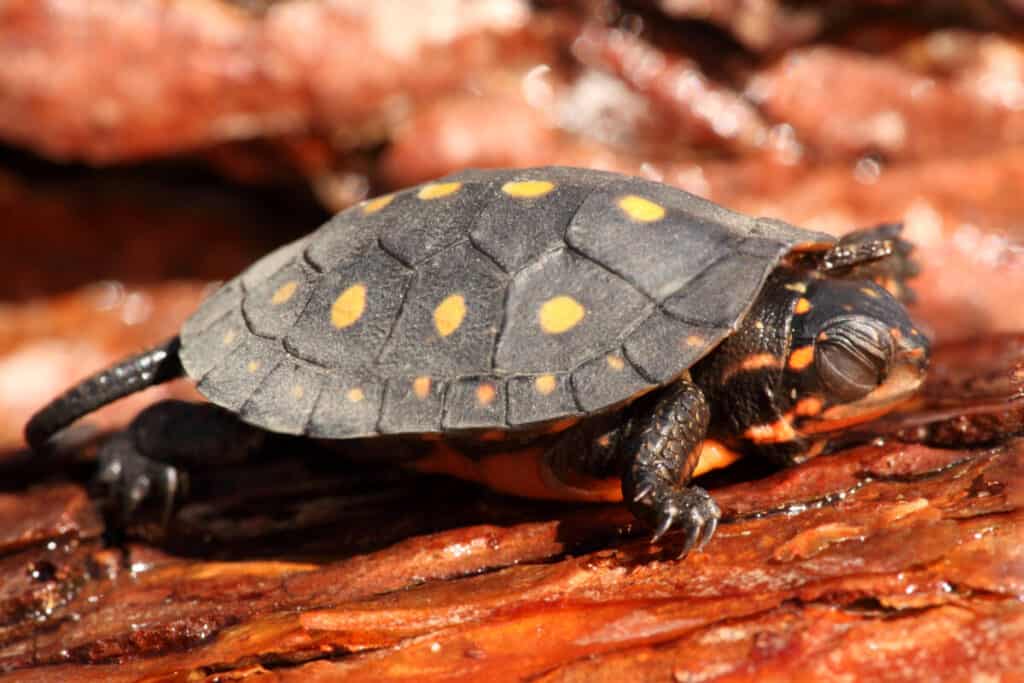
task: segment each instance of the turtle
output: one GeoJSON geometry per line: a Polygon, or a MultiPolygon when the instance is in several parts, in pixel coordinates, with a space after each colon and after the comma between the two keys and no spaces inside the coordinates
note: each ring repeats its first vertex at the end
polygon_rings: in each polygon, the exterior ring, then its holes
{"type": "Polygon", "coordinates": [[[267,433],[300,435],[346,444],[347,452],[396,460],[423,471],[446,472],[525,497],[624,502],[656,541],[671,529],[681,531],[683,553],[704,546],[714,533],[722,513],[710,494],[691,480],[704,469],[743,456],[761,456],[781,465],[797,464],[822,452],[847,427],[890,411],[912,397],[926,375],[930,343],[905,310],[912,292],[905,283],[918,271],[899,224],[885,224],[836,237],[770,218],[751,217],[653,180],[582,168],[542,167],[500,170],[469,170],[362,202],[340,212],[312,233],[267,255],[208,297],[173,338],[92,376],[43,407],[26,425],[26,440],[37,452],[53,448],[55,434],[95,408],[149,386],[186,375],[209,403],[162,402],[141,412],[127,431],[109,440],[99,454],[98,478],[111,487],[124,520],[146,503],[168,514],[183,494],[184,463],[239,457],[267,433]]]}

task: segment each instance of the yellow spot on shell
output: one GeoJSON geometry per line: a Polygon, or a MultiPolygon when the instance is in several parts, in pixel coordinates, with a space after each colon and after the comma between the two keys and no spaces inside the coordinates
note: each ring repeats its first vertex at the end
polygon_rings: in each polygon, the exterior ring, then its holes
{"type": "Polygon", "coordinates": [[[665,208],[658,204],[648,199],[635,195],[628,195],[618,200],[618,205],[628,217],[635,221],[642,222],[653,222],[662,219],[666,213],[665,208]]]}
{"type": "Polygon", "coordinates": [[[462,323],[466,314],[465,298],[459,294],[452,294],[444,299],[434,310],[434,321],[438,334],[442,337],[447,337],[457,330],[462,323]]]}
{"type": "Polygon", "coordinates": [[[252,360],[247,363],[246,369],[250,373],[254,373],[258,371],[261,365],[259,361],[252,360]]]}
{"type": "Polygon", "coordinates": [[[296,399],[301,399],[304,395],[304,388],[299,385],[295,385],[291,391],[291,395],[296,399]]]}
{"type": "Polygon", "coordinates": [[[458,182],[449,182],[445,183],[434,183],[423,186],[419,191],[417,197],[423,200],[429,200],[443,197],[456,193],[461,187],[462,183],[458,182]]]}
{"type": "Polygon", "coordinates": [[[366,286],[361,283],[357,283],[344,290],[337,298],[331,308],[331,322],[335,328],[343,329],[357,322],[364,312],[366,304],[366,286]]]}
{"type": "Polygon", "coordinates": [[[862,293],[872,298],[879,298],[880,294],[876,291],[868,287],[864,287],[860,289],[862,293]]]}
{"type": "Polygon", "coordinates": [[[346,393],[346,397],[350,402],[357,403],[365,399],[365,394],[361,388],[353,388],[346,393]]]}
{"type": "Polygon", "coordinates": [[[222,346],[228,346],[233,343],[236,338],[237,338],[237,334],[235,330],[231,329],[226,332],[225,333],[222,338],[222,346]]]}
{"type": "Polygon", "coordinates": [[[557,382],[555,377],[550,374],[546,374],[537,377],[534,382],[536,391],[542,395],[549,395],[557,388],[557,382]]]}
{"type": "Polygon", "coordinates": [[[364,214],[372,214],[382,209],[391,203],[394,199],[394,195],[388,194],[368,201],[364,204],[362,210],[364,214]]]}
{"type": "Polygon", "coordinates": [[[545,195],[554,189],[554,183],[547,181],[534,180],[530,181],[516,181],[505,183],[501,189],[506,195],[517,198],[533,198],[545,195]]]}
{"type": "Polygon", "coordinates": [[[801,296],[797,301],[794,310],[796,314],[804,314],[811,310],[812,306],[809,300],[801,296]]]}
{"type": "Polygon", "coordinates": [[[794,282],[792,283],[788,283],[784,285],[785,289],[801,293],[806,293],[807,289],[806,283],[802,282],[794,282]]]}
{"type": "Polygon", "coordinates": [[[610,368],[617,371],[624,369],[624,361],[621,357],[613,355],[606,356],[606,362],[609,367],[610,368]]]}
{"type": "Polygon", "coordinates": [[[788,362],[788,368],[795,370],[801,370],[812,364],[814,352],[813,346],[808,345],[796,349],[790,354],[788,362]]]}
{"type": "Polygon", "coordinates": [[[278,305],[285,303],[293,296],[297,289],[298,285],[297,281],[288,281],[280,286],[274,293],[271,298],[271,304],[278,305]]]}
{"type": "Polygon", "coordinates": [[[490,383],[481,383],[476,390],[476,398],[478,403],[482,406],[490,405],[494,400],[496,396],[496,389],[494,385],[490,383]]]}
{"type": "Polygon", "coordinates": [[[431,378],[426,376],[421,376],[414,379],[412,385],[413,391],[416,396],[421,399],[425,399],[429,396],[431,388],[431,378]]]}
{"type": "Polygon", "coordinates": [[[541,307],[539,313],[539,322],[542,330],[549,334],[560,334],[568,331],[574,327],[584,318],[585,310],[583,306],[573,298],[565,295],[561,295],[548,300],[541,307]]]}

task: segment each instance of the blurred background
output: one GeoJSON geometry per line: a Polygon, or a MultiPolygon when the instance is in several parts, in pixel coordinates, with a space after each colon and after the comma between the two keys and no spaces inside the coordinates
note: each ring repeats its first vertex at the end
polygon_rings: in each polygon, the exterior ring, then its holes
{"type": "MultiPolygon", "coordinates": [[[[638,0],[633,1],[421,0],[0,0],[0,264],[6,276],[0,291],[0,445],[18,447],[21,426],[31,411],[64,387],[117,357],[172,334],[212,281],[228,277],[271,248],[310,231],[330,214],[361,199],[468,167],[558,164],[597,167],[664,181],[741,211],[774,216],[836,234],[881,221],[903,221],[924,266],[916,315],[940,341],[1024,328],[1024,190],[1024,46],[1020,34],[1024,4],[1012,0],[924,1],[638,0]]],[[[106,410],[98,424],[121,423],[144,402],[190,389],[171,385],[106,410]]]]}

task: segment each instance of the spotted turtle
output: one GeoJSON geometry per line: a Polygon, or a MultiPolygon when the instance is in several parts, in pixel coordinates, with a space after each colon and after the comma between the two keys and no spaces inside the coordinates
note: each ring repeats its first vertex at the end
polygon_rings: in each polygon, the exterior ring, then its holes
{"type": "Polygon", "coordinates": [[[95,408],[150,385],[187,375],[212,405],[158,404],[138,416],[129,431],[109,441],[100,454],[99,478],[113,487],[124,518],[153,501],[167,512],[180,491],[181,464],[247,450],[254,429],[350,442],[349,452],[400,458],[423,470],[448,472],[520,495],[579,500],[622,500],[659,537],[674,526],[684,531],[683,549],[702,546],[713,534],[721,512],[709,494],[690,480],[714,459],[754,453],[789,464],[818,454],[837,431],[891,409],[912,395],[923,379],[930,347],[901,304],[915,270],[897,224],[852,233],[841,240],[771,219],[749,217],[658,182],[593,170],[549,167],[520,170],[474,170],[366,201],[336,215],[315,232],[263,258],[208,298],[173,339],[83,381],[37,413],[26,426],[27,441],[43,451],[55,433],[95,408]]]}

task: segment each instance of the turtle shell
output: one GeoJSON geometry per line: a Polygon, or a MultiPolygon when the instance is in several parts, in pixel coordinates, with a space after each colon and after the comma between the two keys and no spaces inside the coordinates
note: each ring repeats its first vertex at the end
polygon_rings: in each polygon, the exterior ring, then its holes
{"type": "Polygon", "coordinates": [[[679,376],[737,327],[780,258],[799,245],[826,245],[834,239],[774,220],[751,218],[657,182],[592,170],[550,167],[520,170],[471,171],[364,202],[336,215],[317,231],[266,256],[208,298],[184,326],[181,336],[181,362],[203,395],[249,422],[273,431],[339,438],[476,429],[514,429],[607,409],[679,376]]]}

